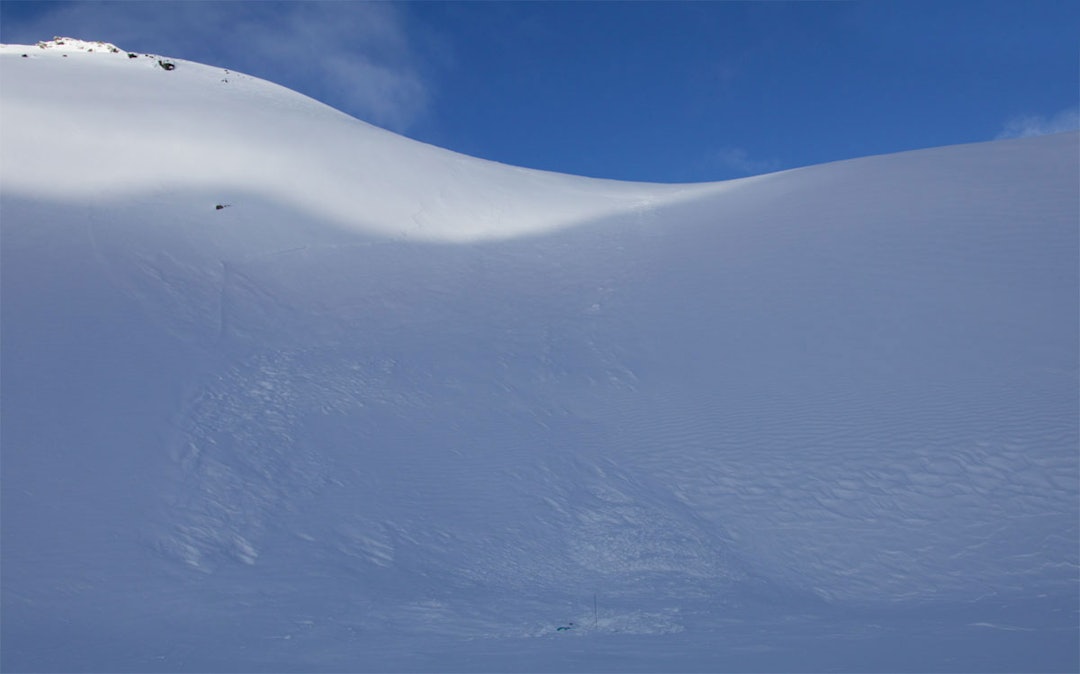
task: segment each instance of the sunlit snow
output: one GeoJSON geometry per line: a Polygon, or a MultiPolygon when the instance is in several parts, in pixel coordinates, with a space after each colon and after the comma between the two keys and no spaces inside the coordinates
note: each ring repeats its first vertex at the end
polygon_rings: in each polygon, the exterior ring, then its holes
{"type": "Polygon", "coordinates": [[[1078,663],[1078,135],[1073,133],[872,157],[721,183],[662,185],[596,180],[512,167],[456,154],[391,134],[273,84],[220,68],[68,39],[0,48],[0,225],[2,229],[2,669],[14,671],[1076,671],[1078,663]]]}
{"type": "Polygon", "coordinates": [[[91,49],[93,44],[67,40],[60,48],[3,46],[4,56],[12,57],[27,53],[35,72],[5,74],[18,79],[19,95],[5,100],[6,154],[22,158],[16,170],[5,171],[4,182],[12,192],[61,200],[122,200],[163,187],[225,198],[255,198],[350,230],[430,241],[476,241],[541,233],[614,214],[639,212],[654,205],[725,189],[723,185],[662,185],[585,179],[547,172],[517,168],[472,158],[413,141],[371,126],[296,93],[226,69],[186,62],[162,82],[161,57],[91,49]],[[46,146],[55,148],[57,153],[41,153],[46,146]]]}

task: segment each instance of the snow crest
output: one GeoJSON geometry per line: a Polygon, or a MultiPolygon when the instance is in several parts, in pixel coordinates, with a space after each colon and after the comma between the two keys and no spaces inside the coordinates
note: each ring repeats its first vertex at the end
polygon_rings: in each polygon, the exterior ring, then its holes
{"type": "MultiPolygon", "coordinates": [[[[248,211],[266,202],[353,232],[415,241],[462,243],[542,235],[606,217],[628,215],[646,216],[659,206],[730,188],[724,184],[664,185],[592,179],[513,167],[465,156],[404,138],[366,124],[284,88],[242,74],[174,59],[167,61],[133,58],[133,68],[109,67],[84,59],[34,59],[5,63],[5,81],[22,93],[4,98],[4,143],[13,156],[26,157],[15,166],[6,161],[0,174],[9,192],[65,200],[90,198],[124,203],[162,192],[186,192],[190,201],[202,200],[248,211]],[[70,129],[67,114],[53,103],[56,86],[80,101],[78,129],[70,129]],[[81,166],[92,158],[100,168],[88,175],[81,166]],[[54,162],[58,152],[71,160],[54,162]]],[[[110,47],[61,38],[41,48],[84,52],[110,47]]],[[[20,48],[8,48],[0,56],[17,59],[20,48]]]]}

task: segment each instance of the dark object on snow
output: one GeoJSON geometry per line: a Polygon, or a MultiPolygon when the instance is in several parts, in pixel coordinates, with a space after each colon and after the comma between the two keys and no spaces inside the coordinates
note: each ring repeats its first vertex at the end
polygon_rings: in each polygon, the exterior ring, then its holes
{"type": "Polygon", "coordinates": [[[25,53],[21,55],[22,58],[26,58],[29,56],[25,53]]]}
{"type": "Polygon", "coordinates": [[[132,58],[136,58],[139,56],[135,53],[130,53],[130,51],[127,55],[129,59],[132,58]]]}
{"type": "Polygon", "coordinates": [[[229,204],[218,204],[215,206],[215,210],[221,210],[223,209],[232,206],[229,204]]]}
{"type": "Polygon", "coordinates": [[[556,629],[558,632],[571,630],[574,629],[575,625],[572,621],[568,625],[558,626],[556,629]]]}
{"type": "Polygon", "coordinates": [[[176,67],[174,63],[162,60],[159,60],[158,63],[164,70],[168,71],[172,71],[176,67]]]}

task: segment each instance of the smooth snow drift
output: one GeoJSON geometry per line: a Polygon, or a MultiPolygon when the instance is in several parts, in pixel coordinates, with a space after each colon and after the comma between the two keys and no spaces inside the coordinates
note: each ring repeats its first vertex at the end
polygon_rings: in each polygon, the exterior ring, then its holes
{"type": "Polygon", "coordinates": [[[40,46],[0,46],[0,223],[2,230],[3,669],[7,670],[246,671],[1076,670],[1078,641],[1078,138],[1077,133],[873,157],[717,184],[651,185],[588,179],[515,168],[451,153],[380,130],[283,88],[227,70],[63,39],[40,46]]]}
{"type": "Polygon", "coordinates": [[[432,241],[467,241],[499,239],[554,230],[609,215],[645,209],[658,200],[670,201],[724,188],[719,185],[672,186],[585,179],[547,172],[521,169],[456,154],[383,131],[300,95],[239,73],[188,62],[169,72],[161,64],[174,61],[151,55],[130,55],[109,45],[59,38],[36,47],[4,46],[2,53],[10,58],[26,53],[36,74],[18,83],[20,94],[5,101],[6,155],[22,157],[18,170],[4,174],[13,191],[59,200],[124,199],[168,184],[229,199],[258,194],[262,201],[301,212],[304,216],[362,232],[432,241]],[[63,140],[61,155],[45,156],[39,150],[63,140]],[[117,70],[103,92],[97,74],[117,70]],[[89,166],[74,158],[94,157],[89,166]],[[57,106],[59,94],[67,104],[57,106]]]}

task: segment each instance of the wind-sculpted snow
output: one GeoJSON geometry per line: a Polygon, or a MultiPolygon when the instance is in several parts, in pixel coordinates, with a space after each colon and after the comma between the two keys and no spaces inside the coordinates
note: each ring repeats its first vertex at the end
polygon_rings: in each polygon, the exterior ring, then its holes
{"type": "Polygon", "coordinates": [[[70,51],[4,46],[0,213],[3,322],[3,667],[11,670],[265,671],[1076,670],[1077,662],[1078,439],[1077,134],[1069,134],[868,158],[713,185],[631,185],[521,170],[466,158],[388,134],[265,82],[182,61],[166,72],[156,58],[71,45],[70,51]]]}
{"type": "Polygon", "coordinates": [[[624,213],[718,189],[718,185],[658,185],[587,179],[517,168],[468,157],[403,138],[371,126],[289,90],[225,69],[154,56],[107,52],[60,51],[3,45],[5,88],[18,88],[19,96],[5,96],[3,103],[5,152],[20,159],[0,168],[7,193],[77,201],[105,199],[128,202],[144,194],[185,189],[208,192],[225,204],[243,194],[299,211],[306,218],[354,231],[426,241],[465,242],[537,234],[616,213],[624,213]],[[175,65],[175,70],[163,70],[163,61],[175,65]]]}

